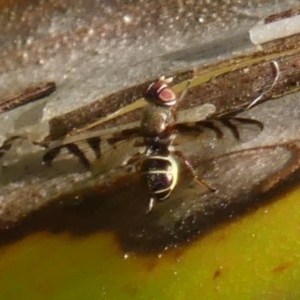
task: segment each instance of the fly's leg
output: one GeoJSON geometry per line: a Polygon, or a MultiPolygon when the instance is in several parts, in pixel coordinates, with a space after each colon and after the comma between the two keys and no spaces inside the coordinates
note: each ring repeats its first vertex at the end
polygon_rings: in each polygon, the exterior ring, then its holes
{"type": "Polygon", "coordinates": [[[190,162],[186,159],[182,152],[178,151],[174,151],[174,154],[180,158],[184,163],[187,168],[190,172],[195,182],[203,186],[212,192],[216,191],[216,189],[212,187],[207,183],[203,180],[199,178],[196,174],[194,169],[190,162]]]}

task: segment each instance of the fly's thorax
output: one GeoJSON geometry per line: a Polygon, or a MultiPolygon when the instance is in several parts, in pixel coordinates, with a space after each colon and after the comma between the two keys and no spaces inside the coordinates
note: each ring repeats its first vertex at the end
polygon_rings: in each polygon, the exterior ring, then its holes
{"type": "Polygon", "coordinates": [[[175,118],[172,110],[168,107],[163,107],[149,104],[145,110],[142,118],[140,127],[141,129],[141,133],[145,136],[158,136],[162,135],[165,131],[168,126],[170,129],[175,122],[175,118]]]}
{"type": "Polygon", "coordinates": [[[140,169],[141,177],[146,186],[148,190],[148,193],[158,201],[162,201],[168,198],[175,187],[177,183],[179,174],[179,170],[178,163],[171,154],[164,155],[154,154],[147,157],[141,162],[140,169]]]}

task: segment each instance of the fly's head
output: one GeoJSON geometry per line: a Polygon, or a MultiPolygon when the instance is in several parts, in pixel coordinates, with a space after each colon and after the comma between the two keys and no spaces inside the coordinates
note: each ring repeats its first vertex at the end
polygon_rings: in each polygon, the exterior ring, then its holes
{"type": "Polygon", "coordinates": [[[175,92],[169,87],[169,83],[172,82],[172,78],[169,78],[165,79],[165,77],[161,77],[157,82],[153,83],[149,86],[145,96],[145,99],[149,102],[159,106],[168,107],[172,107],[177,104],[177,97],[175,92]]]}

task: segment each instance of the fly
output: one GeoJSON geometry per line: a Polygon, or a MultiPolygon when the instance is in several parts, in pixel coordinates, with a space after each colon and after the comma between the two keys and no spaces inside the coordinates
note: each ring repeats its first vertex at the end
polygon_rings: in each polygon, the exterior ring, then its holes
{"type": "MultiPolygon", "coordinates": [[[[156,202],[160,202],[168,199],[178,182],[179,176],[179,161],[182,161],[194,180],[200,185],[204,186],[208,191],[212,192],[216,190],[203,180],[198,177],[192,165],[182,152],[175,150],[174,143],[177,133],[200,132],[202,127],[207,127],[211,129],[216,133],[217,137],[222,137],[223,133],[218,127],[214,125],[213,121],[217,119],[229,128],[235,137],[239,140],[239,132],[232,120],[243,123],[256,124],[262,131],[263,127],[261,122],[257,120],[235,117],[236,114],[244,110],[249,109],[258,104],[266,93],[272,89],[278,80],[279,74],[278,64],[273,62],[276,69],[276,76],[271,87],[265,91],[250,103],[247,107],[234,109],[226,114],[218,115],[214,105],[207,103],[195,108],[189,110],[189,115],[188,120],[183,117],[185,111],[181,112],[177,112],[178,105],[186,93],[190,83],[188,83],[179,100],[176,94],[169,85],[172,79],[162,77],[156,82],[151,84],[146,91],[145,98],[148,103],[143,114],[141,122],[139,124],[135,122],[131,127],[113,133],[105,139],[108,143],[113,145],[121,141],[141,137],[143,141],[134,143],[134,147],[145,147],[144,153],[138,152],[129,159],[127,163],[135,163],[141,178],[147,188],[149,196],[149,206],[148,211],[152,210],[156,202]]],[[[82,164],[88,168],[90,167],[90,163],[84,152],[80,148],[77,143],[84,139],[93,151],[97,158],[101,157],[101,149],[100,145],[103,140],[99,132],[95,131],[90,133],[86,133],[80,136],[72,136],[62,141],[53,142],[43,157],[45,163],[50,164],[60,152],[62,148],[67,148],[68,151],[78,157],[82,164]]]]}

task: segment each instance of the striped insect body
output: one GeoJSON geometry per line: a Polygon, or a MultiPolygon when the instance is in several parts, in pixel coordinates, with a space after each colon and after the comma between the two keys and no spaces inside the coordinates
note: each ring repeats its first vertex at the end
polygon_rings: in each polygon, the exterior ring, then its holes
{"type": "Polygon", "coordinates": [[[179,169],[178,162],[174,158],[170,150],[170,145],[174,139],[174,135],[163,137],[156,137],[144,139],[147,144],[146,148],[146,152],[143,159],[142,159],[138,169],[140,173],[142,181],[146,185],[149,195],[150,199],[149,204],[149,211],[151,211],[156,201],[160,202],[168,198],[173,190],[177,184],[179,175],[179,169]]]}
{"type": "Polygon", "coordinates": [[[172,191],[175,187],[177,183],[178,179],[178,164],[172,155],[165,156],[153,155],[142,161],[140,169],[141,174],[142,178],[147,185],[149,190],[150,196],[155,197],[159,201],[164,200],[169,197],[172,191]]]}
{"type": "Polygon", "coordinates": [[[175,131],[176,129],[176,123],[175,106],[182,98],[178,99],[173,91],[168,85],[171,79],[166,79],[162,76],[157,83],[150,85],[145,96],[149,103],[145,111],[141,124],[141,129],[143,133],[145,146],[147,150],[144,158],[139,169],[141,176],[147,187],[150,198],[149,207],[150,212],[153,208],[155,203],[165,200],[170,196],[177,184],[179,176],[179,167],[178,163],[175,159],[176,156],[182,159],[191,172],[194,179],[199,183],[203,185],[210,190],[214,190],[209,185],[197,178],[196,174],[191,165],[181,152],[177,151],[171,151],[173,142],[176,137],[175,131]]]}

